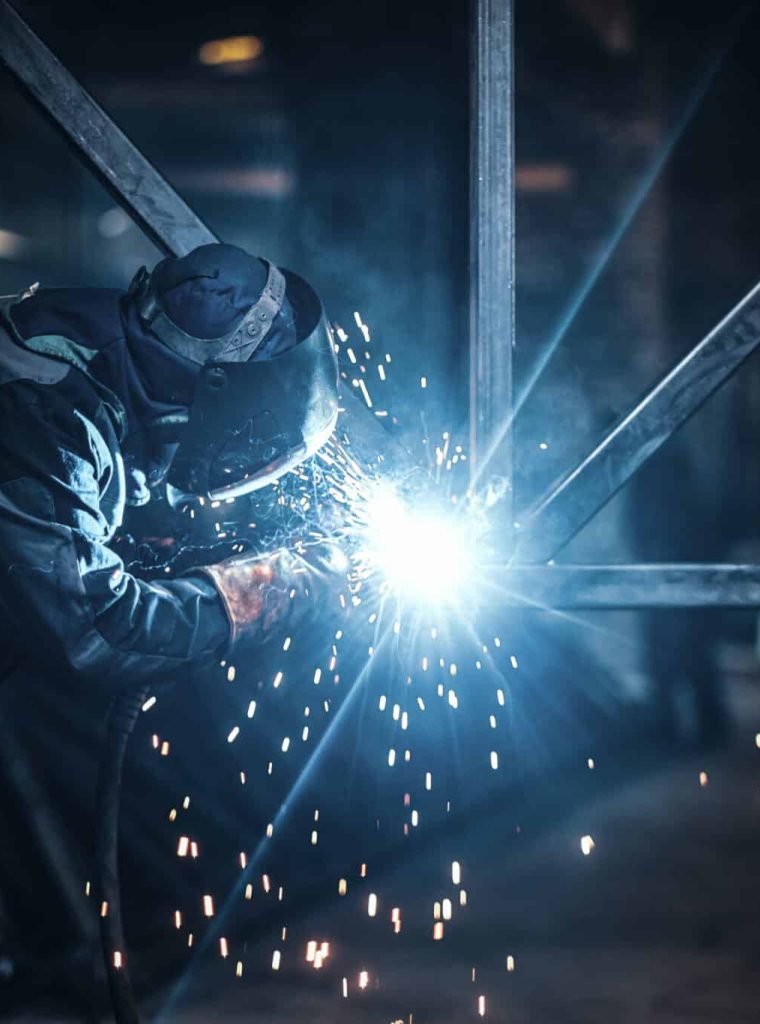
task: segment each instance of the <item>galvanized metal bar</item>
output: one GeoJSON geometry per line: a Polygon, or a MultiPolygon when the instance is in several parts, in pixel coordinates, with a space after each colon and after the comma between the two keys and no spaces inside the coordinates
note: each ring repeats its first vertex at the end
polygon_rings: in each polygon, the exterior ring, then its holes
{"type": "Polygon", "coordinates": [[[760,608],[760,565],[700,564],[675,564],[519,566],[506,567],[500,581],[500,591],[507,603],[537,608],[611,609],[616,608],[760,608]]]}
{"type": "Polygon", "coordinates": [[[6,0],[0,0],[0,57],[53,123],[72,143],[117,201],[156,245],[167,255],[182,255],[199,245],[218,241],[217,237],[186,203],[65,68],[6,0]]]}
{"type": "Polygon", "coordinates": [[[487,459],[490,472],[502,476],[508,483],[504,522],[511,525],[511,431],[507,431],[499,443],[500,427],[512,420],[512,355],[515,321],[513,40],[512,0],[473,0],[472,93],[470,186],[471,195],[470,266],[470,453],[472,478],[487,459]]]}
{"type": "Polygon", "coordinates": [[[741,365],[760,344],[760,288],[759,284],[607,434],[587,456],[544,496],[518,518],[522,538],[517,549],[517,560],[522,562],[545,561],[554,557],[660,447],[741,365]]]}

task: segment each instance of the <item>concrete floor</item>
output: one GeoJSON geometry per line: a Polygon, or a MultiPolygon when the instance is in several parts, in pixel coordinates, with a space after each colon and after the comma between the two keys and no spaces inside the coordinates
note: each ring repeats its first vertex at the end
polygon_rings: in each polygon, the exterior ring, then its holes
{"type": "MultiPolygon", "coordinates": [[[[444,941],[432,942],[432,896],[455,895],[449,874],[451,850],[430,850],[400,862],[376,883],[381,907],[372,921],[365,911],[369,883],[303,922],[283,949],[283,969],[235,979],[233,958],[206,967],[162,1024],[208,1024],[213,1021],[328,1024],[453,1024],[478,1019],[478,996],[486,996],[486,1019],[511,1024],[735,1024],[760,1021],[760,757],[754,735],[760,731],[760,690],[756,679],[737,682],[732,693],[741,726],[727,749],[707,755],[687,754],[576,806],[569,815],[515,844],[486,817],[459,840],[468,907],[456,907],[444,941]],[[302,941],[305,936],[324,937],[328,929],[334,949],[326,968],[318,973],[304,963],[302,941]],[[390,907],[403,906],[402,934],[391,934],[390,907]],[[596,845],[588,857],[580,851],[580,836],[591,835],[596,845]],[[360,969],[369,970],[369,985],[361,992],[356,984],[360,969]],[[340,996],[343,975],[349,979],[349,998],[340,996]],[[506,956],[515,957],[514,971],[506,971],[506,956]]],[[[247,950],[249,960],[267,966],[271,957],[272,942],[247,950]]],[[[614,754],[606,754],[593,770],[603,774],[614,754]]],[[[42,1018],[18,1016],[13,1021],[42,1024],[42,1018]]],[[[155,1019],[156,1001],[145,1019],[155,1019]]]]}

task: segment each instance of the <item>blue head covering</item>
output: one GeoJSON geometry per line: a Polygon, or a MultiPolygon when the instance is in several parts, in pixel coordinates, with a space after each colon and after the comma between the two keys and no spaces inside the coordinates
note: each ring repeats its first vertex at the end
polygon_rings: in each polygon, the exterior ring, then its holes
{"type": "Polygon", "coordinates": [[[156,292],[166,313],[174,323],[189,335],[199,338],[218,338],[234,328],[261,296],[267,280],[267,268],[264,262],[233,245],[218,243],[201,246],[181,258],[169,258],[160,262],[153,271],[156,292]]]}

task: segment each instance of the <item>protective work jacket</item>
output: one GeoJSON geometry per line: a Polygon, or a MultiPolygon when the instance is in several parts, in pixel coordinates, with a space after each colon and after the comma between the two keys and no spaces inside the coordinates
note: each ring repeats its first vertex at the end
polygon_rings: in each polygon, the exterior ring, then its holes
{"type": "Polygon", "coordinates": [[[109,290],[44,290],[4,304],[0,313],[0,657],[5,672],[27,657],[68,666],[78,675],[97,675],[111,682],[151,677],[208,660],[223,653],[229,638],[229,623],[215,586],[202,574],[158,583],[135,579],[109,545],[121,523],[127,501],[146,497],[145,475],[151,473],[151,427],[177,413],[189,400],[194,380],[190,365],[145,336],[123,293],[109,290]]]}

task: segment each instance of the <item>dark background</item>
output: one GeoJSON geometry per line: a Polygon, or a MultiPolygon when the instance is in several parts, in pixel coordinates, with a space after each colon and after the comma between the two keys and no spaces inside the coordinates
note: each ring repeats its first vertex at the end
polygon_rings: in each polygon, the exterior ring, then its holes
{"type": "MultiPolygon", "coordinates": [[[[467,429],[468,13],[466,3],[226,3],[200,11],[185,3],[119,4],[79,1],[66,4],[18,3],[36,30],[220,236],[291,267],[316,283],[333,319],[350,330],[357,310],[394,363],[387,399],[410,430],[467,429]],[[252,64],[206,68],[197,59],[202,43],[238,33],[260,36],[264,53],[252,64]]],[[[758,13],[753,6],[611,0],[524,0],[516,9],[518,312],[515,392],[522,399],[547,346],[562,334],[555,354],[525,399],[513,433],[517,508],[527,504],[591,445],[655,378],[697,342],[757,280],[760,262],[758,13]],[[576,316],[566,314],[602,259],[605,263],[576,316]]],[[[735,675],[757,685],[754,615],[670,612],[654,616],[612,613],[561,623],[494,616],[494,630],[505,629],[527,675],[514,685],[513,732],[507,745],[519,764],[503,781],[482,783],[470,760],[481,743],[479,710],[460,720],[461,735],[441,745],[446,717],[429,726],[423,756],[440,759],[458,801],[457,838],[485,813],[498,834],[511,834],[520,799],[545,799],[556,784],[547,774],[596,750],[622,750],[621,758],[716,749],[746,721],[731,694],[735,675]]],[[[169,910],[204,887],[231,880],[234,853],[271,818],[292,781],[275,782],[251,804],[227,794],[239,766],[217,750],[264,670],[255,666],[239,696],[222,696],[193,709],[176,693],[137,739],[126,801],[126,871],[133,929],[160,979],[175,969],[179,953],[164,946],[169,910]],[[200,794],[194,827],[207,838],[203,865],[177,873],[165,810],[190,785],[200,794]],[[172,734],[172,766],[155,769],[148,743],[152,728],[172,734]]],[[[754,358],[573,544],[580,560],[760,560],[759,364],[754,358]]],[[[0,292],[14,292],[31,284],[125,286],[138,266],[159,256],[3,72],[0,88],[0,292]]],[[[398,859],[394,838],[372,836],[377,818],[391,819],[403,792],[376,778],[374,755],[387,738],[363,726],[363,707],[351,739],[338,744],[320,779],[328,824],[316,859],[304,860],[305,812],[282,837],[276,861],[294,882],[293,919],[315,907],[338,865],[398,859]]],[[[80,841],[77,852],[86,875],[99,701],[61,702],[42,679],[22,733],[80,841]]],[[[4,804],[5,936],[16,973],[7,1006],[26,1005],[35,964],[65,958],[69,932],[65,911],[48,921],[44,862],[29,885],[23,811],[9,796],[4,804]]],[[[279,731],[248,752],[258,771],[294,714],[296,703],[269,708],[279,731]]],[[[452,835],[431,810],[436,825],[416,850],[444,861],[452,835]]],[[[253,940],[280,926],[277,908],[235,927],[253,940]]],[[[67,988],[55,966],[38,989],[54,1005],[67,988]]],[[[372,702],[385,679],[369,686],[372,702]]]]}

